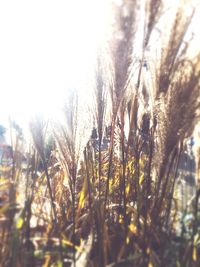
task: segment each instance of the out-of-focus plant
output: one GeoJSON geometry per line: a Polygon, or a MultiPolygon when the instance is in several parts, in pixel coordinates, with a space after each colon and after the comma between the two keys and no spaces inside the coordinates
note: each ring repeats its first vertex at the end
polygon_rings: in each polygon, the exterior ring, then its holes
{"type": "MultiPolygon", "coordinates": [[[[0,210],[1,226],[0,230],[1,240],[0,260],[2,266],[83,266],[92,267],[139,266],[143,267],[176,266],[199,266],[200,259],[199,234],[199,200],[200,192],[198,187],[189,208],[181,209],[177,193],[180,161],[184,151],[184,140],[191,136],[199,114],[200,102],[199,96],[200,86],[200,52],[191,53],[190,47],[194,41],[190,36],[190,25],[196,11],[189,1],[177,1],[176,5],[168,9],[167,4],[160,0],[135,1],[134,0],[112,1],[113,25],[106,44],[99,52],[95,68],[94,99],[89,115],[83,112],[89,108],[81,106],[81,100],[74,91],[69,94],[63,111],[64,119],[60,122],[45,123],[40,117],[32,120],[30,129],[32,136],[30,147],[26,153],[23,149],[23,140],[20,127],[13,123],[11,132],[13,151],[13,165],[10,179],[12,186],[10,203],[3,203],[0,210]],[[19,208],[15,205],[22,194],[19,185],[24,180],[24,197],[19,208]],[[88,123],[88,117],[93,119],[93,123],[88,123]]],[[[1,186],[7,187],[7,183],[1,179],[1,186]]]]}

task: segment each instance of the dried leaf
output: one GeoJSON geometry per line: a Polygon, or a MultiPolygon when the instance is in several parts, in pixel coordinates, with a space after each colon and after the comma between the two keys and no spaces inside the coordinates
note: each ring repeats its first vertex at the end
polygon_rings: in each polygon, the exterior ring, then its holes
{"type": "Polygon", "coordinates": [[[50,262],[51,257],[49,256],[51,255],[46,255],[45,258],[45,263],[41,266],[44,267],[48,267],[50,262]]]}
{"type": "Polygon", "coordinates": [[[79,203],[79,209],[82,209],[84,207],[85,201],[85,193],[83,189],[80,194],[79,203]]]}
{"type": "Polygon", "coordinates": [[[144,174],[143,172],[140,176],[139,181],[139,183],[141,186],[144,180],[144,174]]]}
{"type": "Polygon", "coordinates": [[[20,230],[22,228],[24,221],[22,217],[19,217],[16,222],[16,229],[20,230]]]}
{"type": "Polygon", "coordinates": [[[148,267],[153,267],[153,265],[150,261],[148,264],[148,267]]]}
{"type": "Polygon", "coordinates": [[[192,258],[195,263],[197,260],[197,249],[195,245],[193,248],[192,258]]]}
{"type": "Polygon", "coordinates": [[[132,224],[129,225],[129,229],[133,234],[137,234],[137,226],[132,223],[132,224]]]}

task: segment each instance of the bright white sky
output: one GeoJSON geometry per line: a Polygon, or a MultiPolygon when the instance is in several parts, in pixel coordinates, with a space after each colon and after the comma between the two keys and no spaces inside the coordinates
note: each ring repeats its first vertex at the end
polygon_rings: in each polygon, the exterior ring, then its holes
{"type": "Polygon", "coordinates": [[[99,21],[104,21],[100,16],[102,10],[106,11],[105,6],[106,0],[92,1],[94,0],[47,0],[12,0],[0,1],[0,123],[6,119],[9,113],[21,123],[27,120],[30,114],[41,111],[45,113],[54,113],[64,100],[65,96],[66,90],[75,88],[83,91],[87,90],[87,85],[86,80],[94,58],[95,50],[103,32],[104,25],[99,21]]]}

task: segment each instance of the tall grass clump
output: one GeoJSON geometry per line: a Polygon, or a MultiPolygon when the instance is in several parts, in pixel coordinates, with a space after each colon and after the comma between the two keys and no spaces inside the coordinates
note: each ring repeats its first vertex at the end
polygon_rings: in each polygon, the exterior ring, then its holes
{"type": "MultiPolygon", "coordinates": [[[[137,1],[124,0],[111,2],[112,20],[105,42],[99,50],[94,68],[92,103],[88,108],[87,103],[82,103],[79,94],[74,90],[67,95],[63,111],[63,118],[56,122],[52,120],[47,123],[40,117],[33,119],[30,124],[31,141],[23,148],[24,141],[20,129],[14,125],[15,137],[12,146],[12,169],[9,173],[9,186],[5,177],[1,177],[1,186],[5,185],[11,193],[7,202],[2,200],[0,212],[1,224],[0,232],[1,236],[0,259],[1,266],[55,266],[100,267],[135,266],[139,267],[183,266],[187,267],[200,265],[200,225],[199,202],[200,193],[199,184],[199,132],[198,123],[200,111],[200,51],[195,47],[196,36],[192,34],[193,20],[200,10],[190,1],[176,1],[172,6],[160,0],[137,1]],[[182,208],[180,202],[184,195],[178,194],[180,181],[185,180],[180,174],[182,156],[188,153],[186,143],[194,135],[196,170],[195,192],[189,204],[182,208]],[[19,185],[24,182],[23,191],[19,185]],[[19,198],[23,194],[23,201],[19,198]]],[[[186,162],[186,174],[191,175],[186,162]]],[[[13,137],[13,124],[10,131],[13,137]]]]}

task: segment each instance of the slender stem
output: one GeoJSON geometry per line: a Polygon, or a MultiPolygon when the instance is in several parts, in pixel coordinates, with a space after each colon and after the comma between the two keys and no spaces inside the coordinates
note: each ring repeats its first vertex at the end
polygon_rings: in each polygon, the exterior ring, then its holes
{"type": "Polygon", "coordinates": [[[99,138],[99,142],[98,155],[98,186],[99,198],[100,200],[101,188],[101,184],[102,168],[102,157],[101,142],[101,138],[99,138]]]}
{"type": "Polygon", "coordinates": [[[109,185],[111,174],[112,166],[113,154],[114,138],[115,122],[115,116],[113,119],[111,130],[111,138],[110,143],[109,156],[109,160],[107,176],[106,189],[105,195],[104,210],[104,217],[106,213],[106,207],[108,199],[109,189],[109,185]]]}
{"type": "MultiPolygon", "coordinates": [[[[71,172],[72,180],[72,184],[73,186],[72,191],[73,189],[72,198],[72,215],[73,231],[72,229],[73,233],[73,237],[72,241],[73,245],[73,266],[76,267],[76,259],[75,242],[76,225],[76,166],[73,165],[72,168],[71,172]]],[[[74,161],[72,162],[75,162],[75,158],[74,161]]]]}
{"type": "Polygon", "coordinates": [[[86,166],[86,173],[87,179],[87,183],[89,198],[89,208],[91,211],[92,206],[92,202],[91,191],[90,176],[89,173],[88,158],[86,154],[86,148],[84,151],[84,158],[86,166]]]}
{"type": "Polygon", "coordinates": [[[145,200],[146,203],[144,209],[145,209],[144,214],[144,234],[143,239],[144,237],[144,243],[146,244],[147,241],[147,247],[148,245],[148,239],[146,235],[147,233],[147,217],[149,210],[151,199],[151,170],[152,166],[153,152],[153,132],[151,132],[151,137],[149,145],[149,157],[147,173],[146,181],[145,200]]]}
{"type": "Polygon", "coordinates": [[[180,160],[180,157],[182,152],[183,144],[181,144],[178,155],[177,161],[176,163],[174,177],[172,187],[170,195],[169,204],[167,212],[166,226],[167,224],[168,226],[170,215],[172,203],[172,199],[174,191],[175,184],[178,172],[178,168],[180,160]]]}
{"type": "Polygon", "coordinates": [[[170,176],[170,172],[172,168],[175,158],[177,154],[177,149],[175,149],[172,156],[169,167],[167,173],[165,181],[163,185],[161,194],[159,203],[158,204],[157,212],[159,213],[160,209],[162,206],[162,204],[165,198],[168,184],[169,182],[170,176]]]}
{"type": "Polygon", "coordinates": [[[127,203],[126,196],[126,168],[127,160],[126,162],[127,157],[125,157],[125,142],[124,125],[124,113],[125,112],[121,111],[121,143],[122,161],[122,177],[123,195],[123,207],[124,205],[123,214],[124,220],[125,230],[127,230],[127,225],[128,223],[126,217],[126,212],[127,208],[126,207],[127,203]]]}
{"type": "Polygon", "coordinates": [[[57,223],[57,217],[56,208],[53,195],[51,186],[50,181],[50,177],[48,171],[47,165],[45,160],[43,160],[44,169],[47,180],[47,184],[49,192],[50,199],[53,213],[53,219],[54,223],[57,223]]]}

